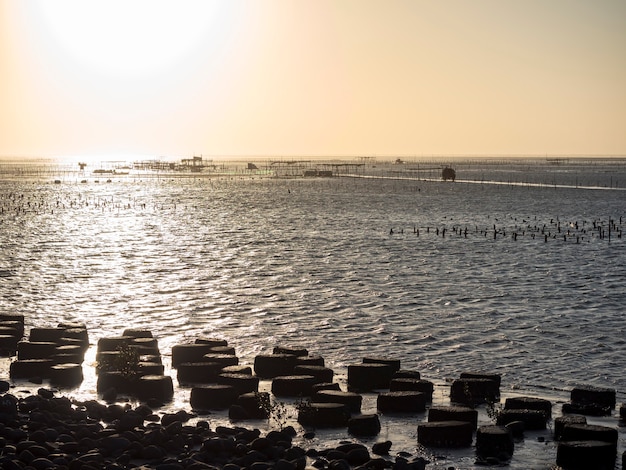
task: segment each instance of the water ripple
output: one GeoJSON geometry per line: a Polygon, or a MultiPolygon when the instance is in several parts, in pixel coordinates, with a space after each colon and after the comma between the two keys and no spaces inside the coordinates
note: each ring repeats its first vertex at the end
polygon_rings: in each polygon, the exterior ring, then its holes
{"type": "Polygon", "coordinates": [[[106,186],[52,185],[33,186],[17,182],[0,192],[0,206],[38,202],[46,211],[6,211],[0,215],[0,309],[25,313],[28,327],[68,321],[86,321],[94,342],[99,336],[119,334],[126,327],[151,327],[164,349],[197,336],[220,336],[230,341],[244,362],[282,342],[305,345],[341,368],[367,355],[398,356],[406,368],[416,368],[432,378],[454,377],[463,370],[479,368],[504,373],[510,386],[546,386],[561,390],[580,381],[626,390],[624,375],[626,324],[622,311],[626,293],[625,239],[602,240],[590,229],[597,214],[623,215],[623,193],[535,188],[465,186],[425,182],[417,193],[413,182],[268,180],[210,181],[201,180],[118,182],[106,186]],[[558,239],[557,220],[578,221],[581,242],[558,239]],[[8,194],[24,194],[24,201],[15,202],[8,194]]]}

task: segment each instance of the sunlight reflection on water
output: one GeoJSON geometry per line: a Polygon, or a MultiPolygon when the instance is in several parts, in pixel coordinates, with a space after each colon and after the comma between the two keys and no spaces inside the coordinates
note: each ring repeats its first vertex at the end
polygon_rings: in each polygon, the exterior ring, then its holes
{"type": "MultiPolygon", "coordinates": [[[[346,367],[367,355],[400,357],[403,368],[420,370],[425,377],[441,384],[465,370],[481,369],[503,374],[503,389],[559,394],[580,383],[616,388],[622,401],[626,390],[623,307],[626,296],[625,239],[601,240],[592,227],[594,219],[626,216],[622,192],[563,189],[501,187],[413,181],[311,180],[209,180],[188,178],[161,182],[124,179],[105,185],[57,185],[14,182],[0,191],[0,241],[2,246],[0,300],[1,310],[24,313],[28,327],[80,321],[88,326],[92,345],[101,337],[119,335],[126,328],[149,328],[158,339],[162,353],[167,357],[173,345],[201,336],[222,337],[235,347],[241,363],[252,364],[255,355],[269,351],[277,344],[298,344],[321,356],[344,379],[346,367]],[[581,224],[575,234],[570,220],[581,224]]],[[[88,375],[77,395],[94,393],[94,375],[88,375]]],[[[178,391],[175,406],[186,406],[188,390],[178,391]]],[[[411,448],[415,433],[403,438],[390,433],[411,448]]]]}

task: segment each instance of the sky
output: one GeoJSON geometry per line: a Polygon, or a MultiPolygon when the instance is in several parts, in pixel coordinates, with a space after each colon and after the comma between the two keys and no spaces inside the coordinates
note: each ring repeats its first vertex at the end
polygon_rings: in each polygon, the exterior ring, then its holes
{"type": "Polygon", "coordinates": [[[618,0],[189,0],[0,0],[0,156],[17,158],[75,156],[113,159],[128,156],[316,156],[320,157],[466,155],[626,155],[626,1],[618,0]]]}

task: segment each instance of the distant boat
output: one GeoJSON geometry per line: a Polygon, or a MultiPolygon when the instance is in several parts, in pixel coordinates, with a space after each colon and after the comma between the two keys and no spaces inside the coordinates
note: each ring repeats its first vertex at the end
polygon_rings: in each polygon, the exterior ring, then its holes
{"type": "Polygon", "coordinates": [[[442,170],[442,179],[445,181],[449,179],[453,180],[454,181],[456,177],[456,173],[455,170],[449,167],[447,167],[442,170]]]}

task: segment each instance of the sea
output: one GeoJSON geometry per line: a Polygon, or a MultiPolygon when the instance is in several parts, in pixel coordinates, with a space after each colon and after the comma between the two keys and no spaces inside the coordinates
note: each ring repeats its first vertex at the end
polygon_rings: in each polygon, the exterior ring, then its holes
{"type": "MultiPolygon", "coordinates": [[[[466,370],[501,374],[502,403],[508,396],[530,396],[551,399],[556,417],[575,386],[588,385],[616,390],[618,404],[626,399],[626,159],[516,159],[498,158],[447,161],[289,160],[220,163],[188,171],[175,165],[94,171],[94,164],[82,169],[48,161],[0,163],[0,313],[23,313],[27,329],[77,321],[87,326],[91,344],[84,366],[85,378],[80,386],[59,392],[79,400],[96,399],[95,350],[98,338],[121,335],[125,328],[150,329],[157,341],[175,384],[175,398],[160,411],[189,409],[189,389],[179,385],[168,364],[173,346],[204,337],[225,339],[235,350],[241,364],[253,365],[256,355],[270,353],[275,346],[306,347],[310,354],[322,356],[345,391],[348,366],[369,357],[399,359],[403,369],[417,370],[436,385],[432,405],[449,405],[450,382],[466,370]],[[456,180],[442,181],[441,169],[448,164],[456,170],[456,180]]],[[[319,430],[305,437],[293,411],[289,418],[298,432],[297,442],[308,448],[326,448],[344,441],[372,443],[392,440],[391,454],[428,458],[430,468],[477,469],[475,449],[428,449],[417,444],[417,426],[427,414],[381,416],[382,430],[376,438],[358,439],[340,430],[319,430]]],[[[508,469],[555,469],[556,445],[550,425],[545,431],[528,432],[517,444],[508,469]]],[[[587,422],[619,428],[619,457],[625,448],[626,433],[616,410],[608,417],[589,417],[587,422]]],[[[226,411],[204,416],[212,426],[230,425],[226,411]]],[[[16,382],[11,393],[33,394],[40,385],[16,382]]],[[[364,394],[363,412],[376,412],[376,393],[364,394]]],[[[9,357],[0,361],[0,378],[8,380],[9,357]]],[[[484,405],[479,408],[479,424],[492,424],[484,405]]],[[[272,422],[238,423],[267,431],[272,422]]]]}

